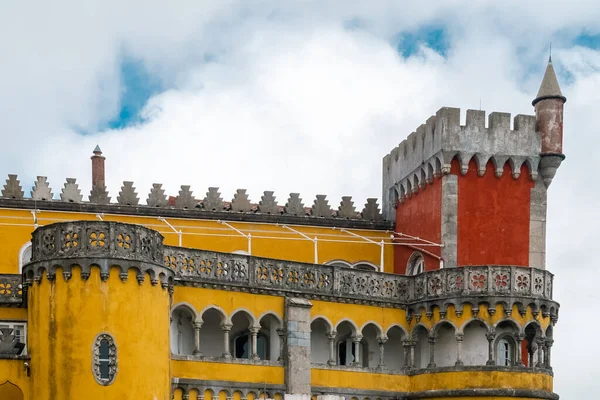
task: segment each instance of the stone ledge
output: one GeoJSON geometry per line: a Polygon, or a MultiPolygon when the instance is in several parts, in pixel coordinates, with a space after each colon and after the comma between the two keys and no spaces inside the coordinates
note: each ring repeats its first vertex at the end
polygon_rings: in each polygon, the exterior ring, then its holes
{"type": "Polygon", "coordinates": [[[399,375],[414,376],[426,374],[432,374],[446,372],[494,371],[507,372],[533,373],[554,376],[552,370],[543,368],[532,368],[516,366],[458,366],[412,369],[405,369],[393,370],[385,368],[378,368],[343,366],[333,366],[325,364],[312,364],[310,369],[315,369],[339,371],[360,372],[373,374],[390,375],[399,375]]]}
{"type": "Polygon", "coordinates": [[[184,361],[206,362],[213,363],[238,364],[246,365],[269,366],[284,366],[283,361],[257,360],[243,359],[239,359],[235,358],[227,359],[220,357],[210,357],[194,355],[189,355],[171,354],[171,360],[184,361]]]}

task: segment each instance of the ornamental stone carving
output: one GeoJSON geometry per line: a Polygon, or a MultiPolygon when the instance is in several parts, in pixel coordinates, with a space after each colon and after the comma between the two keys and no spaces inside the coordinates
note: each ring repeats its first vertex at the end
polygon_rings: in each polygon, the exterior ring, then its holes
{"type": "Polygon", "coordinates": [[[94,377],[97,383],[104,386],[108,386],[114,382],[118,370],[117,357],[117,347],[112,336],[106,333],[102,333],[97,335],[94,341],[92,353],[92,369],[94,377]]]}

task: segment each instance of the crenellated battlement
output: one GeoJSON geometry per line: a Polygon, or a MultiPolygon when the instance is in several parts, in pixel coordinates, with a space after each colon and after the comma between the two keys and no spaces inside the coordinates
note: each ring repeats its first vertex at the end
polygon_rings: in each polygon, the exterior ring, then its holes
{"type": "Polygon", "coordinates": [[[467,173],[469,163],[473,158],[477,162],[478,174],[482,177],[486,171],[486,165],[490,160],[494,164],[496,176],[501,177],[504,171],[504,166],[508,161],[514,179],[519,178],[522,165],[527,165],[530,179],[536,180],[541,148],[541,138],[536,132],[536,116],[517,114],[513,120],[511,129],[511,113],[492,112],[488,115],[486,127],[486,112],[479,110],[466,110],[466,125],[460,125],[460,109],[444,107],[428,119],[387,155],[383,158],[383,199],[384,217],[388,219],[393,204],[416,192],[427,183],[431,183],[434,178],[450,172],[451,162],[455,157],[460,161],[462,175],[467,173]]]}
{"type": "Polygon", "coordinates": [[[24,188],[16,175],[10,173],[0,193],[0,203],[8,203],[1,200],[16,200],[20,206],[25,206],[27,202],[36,202],[35,207],[42,208],[63,203],[77,205],[79,210],[81,205],[89,205],[96,210],[101,209],[104,213],[117,212],[124,207],[135,207],[138,213],[154,214],[158,210],[183,211],[190,217],[232,218],[230,214],[263,216],[276,222],[282,218],[302,219],[310,218],[345,220],[374,224],[381,223],[381,212],[376,198],[368,198],[362,210],[357,209],[351,196],[343,196],[338,207],[331,204],[326,195],[317,195],[311,206],[305,204],[299,193],[290,193],[285,204],[279,204],[273,191],[265,191],[258,202],[251,202],[246,189],[237,189],[231,201],[224,200],[218,187],[209,187],[204,197],[196,198],[190,185],[182,185],[177,196],[168,196],[160,183],[154,183],[148,194],[144,204],[133,182],[125,180],[115,201],[111,202],[111,198],[105,186],[94,185],[86,202],[75,178],[67,178],[58,198],[54,195],[46,176],[38,176],[31,189],[30,196],[26,197],[24,188]]]}

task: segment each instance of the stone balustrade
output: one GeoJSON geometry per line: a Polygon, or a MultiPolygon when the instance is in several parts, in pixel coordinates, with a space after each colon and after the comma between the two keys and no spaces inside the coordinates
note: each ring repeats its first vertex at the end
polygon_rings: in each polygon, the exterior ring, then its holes
{"type": "MultiPolygon", "coordinates": [[[[552,287],[553,275],[548,271],[525,267],[507,266],[473,266],[430,271],[414,276],[408,276],[359,270],[337,266],[309,264],[250,256],[166,246],[164,254],[165,266],[175,270],[178,283],[196,286],[223,287],[227,289],[274,294],[291,293],[311,298],[333,298],[337,301],[352,302],[384,303],[388,306],[403,307],[413,305],[414,314],[423,306],[426,310],[437,304],[443,311],[448,300],[463,299],[477,306],[479,300],[488,299],[491,307],[501,303],[509,311],[515,303],[525,307],[531,304],[537,310],[550,314],[557,311],[558,305],[552,301],[552,287]]],[[[456,307],[462,309],[462,301],[454,301],[456,307]]]]}
{"type": "MultiPolygon", "coordinates": [[[[175,274],[176,284],[193,286],[216,287],[233,290],[282,295],[286,293],[309,298],[358,303],[379,303],[389,307],[407,308],[409,314],[420,315],[423,307],[428,314],[436,305],[443,313],[449,304],[454,304],[457,310],[462,310],[462,304],[470,303],[476,308],[480,302],[487,302],[491,309],[501,303],[509,314],[515,304],[524,309],[531,305],[533,311],[555,316],[559,305],[552,301],[552,287],[553,275],[547,271],[533,268],[510,266],[473,266],[430,271],[414,276],[408,276],[366,271],[337,266],[302,263],[251,256],[175,247],[163,246],[160,233],[142,226],[102,221],[80,221],[54,224],[38,228],[33,234],[32,268],[35,275],[45,273],[51,274],[56,263],[44,266],[45,261],[63,260],[68,268],[82,259],[91,260],[107,259],[158,265],[175,274]]],[[[0,286],[0,298],[3,302],[12,301],[20,296],[15,289],[20,284],[18,276],[2,276],[5,287],[0,286]]]]}
{"type": "Polygon", "coordinates": [[[4,305],[20,305],[22,302],[23,289],[22,280],[22,276],[19,274],[9,274],[5,275],[0,275],[0,302],[4,305]]]}

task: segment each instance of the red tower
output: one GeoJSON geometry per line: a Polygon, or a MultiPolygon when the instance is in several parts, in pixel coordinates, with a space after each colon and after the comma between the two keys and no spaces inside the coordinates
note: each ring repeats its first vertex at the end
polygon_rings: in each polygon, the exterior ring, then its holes
{"type": "Polygon", "coordinates": [[[424,270],[475,265],[507,265],[545,268],[546,190],[564,157],[562,153],[563,107],[566,99],[561,92],[550,60],[538,94],[534,102],[536,116],[518,115],[514,117],[512,129],[510,114],[494,112],[489,115],[487,125],[484,111],[466,110],[466,125],[460,126],[460,109],[442,108],[383,159],[384,218],[396,221],[396,231],[427,239],[442,244],[441,248],[421,249],[417,246],[395,246],[395,273],[414,273],[424,266],[424,270]]]}

